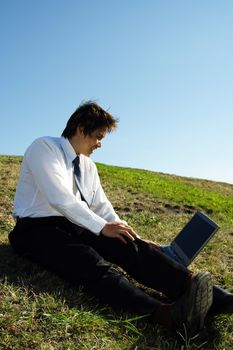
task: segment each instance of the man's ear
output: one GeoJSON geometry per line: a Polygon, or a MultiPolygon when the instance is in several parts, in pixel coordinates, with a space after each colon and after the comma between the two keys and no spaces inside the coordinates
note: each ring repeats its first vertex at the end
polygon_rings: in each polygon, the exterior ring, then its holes
{"type": "Polygon", "coordinates": [[[81,127],[77,127],[76,132],[77,135],[84,136],[83,128],[81,127]]]}

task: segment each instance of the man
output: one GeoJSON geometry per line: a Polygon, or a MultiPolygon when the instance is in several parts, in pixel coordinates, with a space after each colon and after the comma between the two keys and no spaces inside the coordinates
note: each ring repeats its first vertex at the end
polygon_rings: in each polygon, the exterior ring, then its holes
{"type": "Polygon", "coordinates": [[[77,285],[82,284],[86,291],[110,306],[139,315],[150,315],[151,319],[168,328],[181,331],[184,325],[190,335],[197,334],[203,327],[205,318],[212,304],[212,284],[209,272],[200,273],[195,276],[190,271],[162,253],[158,247],[141,239],[129,225],[118,217],[102,189],[96,167],[89,157],[95,149],[101,147],[101,142],[106,134],[116,128],[117,120],[97,104],[91,101],[81,105],[71,116],[60,138],[44,137],[35,140],[25,153],[14,203],[14,215],[18,221],[9,236],[10,243],[17,253],[40,265],[77,285]],[[166,295],[169,302],[163,303],[134,286],[122,274],[112,267],[111,263],[118,265],[137,281],[166,295]]]}

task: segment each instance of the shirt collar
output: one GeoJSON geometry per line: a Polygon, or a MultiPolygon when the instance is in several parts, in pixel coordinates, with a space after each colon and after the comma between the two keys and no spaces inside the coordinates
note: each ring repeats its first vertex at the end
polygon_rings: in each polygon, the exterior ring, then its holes
{"type": "Polygon", "coordinates": [[[77,157],[77,155],[74,149],[67,138],[64,138],[62,135],[61,140],[61,144],[67,163],[67,165],[73,166],[72,165],[73,160],[77,157]]]}

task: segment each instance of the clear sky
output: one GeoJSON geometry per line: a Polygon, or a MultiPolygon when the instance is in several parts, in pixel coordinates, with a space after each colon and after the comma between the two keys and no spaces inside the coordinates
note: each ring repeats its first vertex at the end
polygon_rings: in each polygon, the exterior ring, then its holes
{"type": "Polygon", "coordinates": [[[1,120],[0,135],[0,154],[22,155],[27,147],[35,138],[45,135],[57,136],[61,134],[68,118],[82,100],[94,99],[120,120],[118,130],[103,140],[103,147],[92,156],[93,160],[107,164],[147,169],[172,174],[216,180],[233,183],[233,0],[45,0],[0,0],[0,116],[1,120]]]}

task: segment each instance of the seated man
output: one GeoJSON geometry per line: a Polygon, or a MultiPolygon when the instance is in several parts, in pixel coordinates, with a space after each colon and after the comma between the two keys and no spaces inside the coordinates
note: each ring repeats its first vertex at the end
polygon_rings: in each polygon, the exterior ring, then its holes
{"type": "MultiPolygon", "coordinates": [[[[213,291],[210,274],[205,272],[196,275],[167,256],[155,245],[140,239],[132,227],[118,217],[102,189],[96,167],[89,157],[94,150],[100,147],[105,134],[113,130],[117,123],[116,119],[94,102],[88,102],[79,106],[69,119],[61,137],[42,137],[34,141],[25,153],[14,201],[14,215],[17,221],[15,227],[9,236],[10,243],[17,253],[70,281],[77,285],[82,284],[86,291],[110,306],[139,315],[150,315],[150,319],[170,329],[179,330],[185,325],[190,335],[196,334],[203,328],[206,315],[212,309],[213,291]],[[137,281],[166,295],[171,302],[164,303],[149,295],[129,282],[122,274],[112,267],[111,263],[118,265],[137,281]]],[[[213,305],[218,305],[221,298],[214,293],[213,305]]],[[[232,294],[225,305],[232,304],[232,294]]]]}

